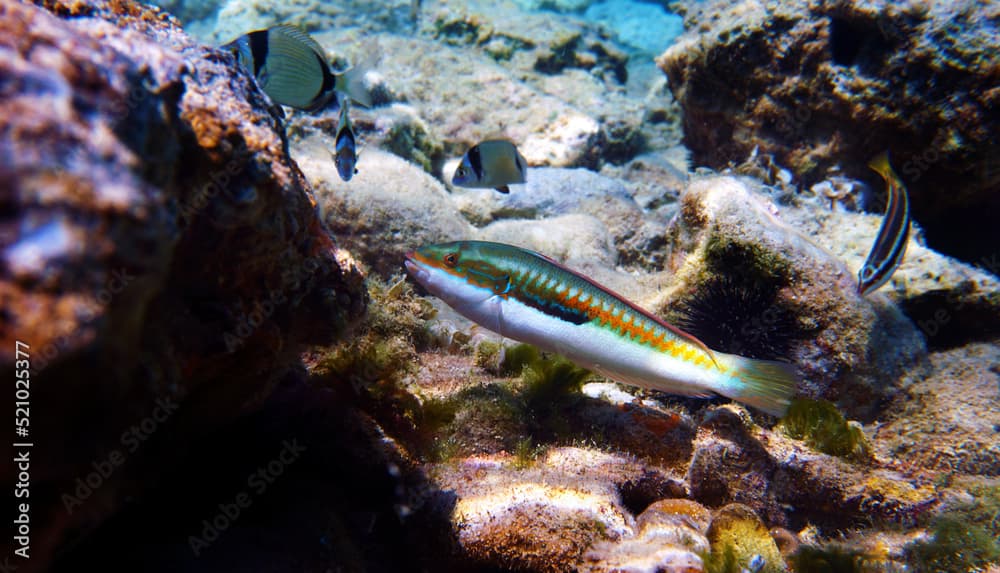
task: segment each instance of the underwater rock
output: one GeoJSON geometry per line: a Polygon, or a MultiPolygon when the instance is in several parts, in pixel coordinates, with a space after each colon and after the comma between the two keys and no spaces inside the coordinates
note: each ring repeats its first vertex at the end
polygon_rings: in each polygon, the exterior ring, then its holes
{"type": "Polygon", "coordinates": [[[441,2],[427,8],[433,16],[432,28],[428,30],[435,38],[454,46],[474,46],[481,49],[497,62],[509,62],[514,67],[524,72],[540,72],[544,74],[559,74],[570,69],[585,71],[598,77],[624,83],[627,75],[626,64],[628,56],[607,39],[606,33],[596,24],[572,15],[556,15],[548,11],[536,12],[527,7],[506,3],[472,0],[458,5],[441,2]]]}
{"type": "Polygon", "coordinates": [[[930,371],[915,371],[903,380],[903,392],[887,409],[885,416],[887,420],[878,430],[876,443],[882,455],[932,470],[981,475],[1000,476],[1000,371],[1000,348],[995,341],[930,354],[930,371]]]}
{"type": "Polygon", "coordinates": [[[156,0],[148,3],[153,5],[158,6],[186,24],[187,23],[212,17],[219,7],[219,3],[214,1],[202,0],[156,0]]]}
{"type": "Polygon", "coordinates": [[[752,509],[740,504],[730,504],[714,512],[707,536],[712,548],[709,560],[720,566],[730,559],[740,568],[746,568],[755,555],[763,558],[764,565],[760,573],[783,573],[788,570],[774,540],[771,536],[768,529],[752,509]]]}
{"type": "Polygon", "coordinates": [[[509,194],[501,194],[488,190],[476,190],[455,192],[455,199],[464,215],[476,224],[483,225],[498,219],[536,219],[569,214],[587,214],[597,217],[607,224],[614,217],[641,217],[641,210],[620,182],[585,169],[546,168],[540,167],[529,169],[527,180],[523,185],[513,185],[509,194]]]}
{"type": "MultiPolygon", "coordinates": [[[[476,225],[487,225],[483,233],[503,242],[503,236],[513,234],[497,232],[502,228],[511,228],[500,221],[511,220],[510,225],[544,229],[544,225],[533,225],[515,220],[537,220],[556,219],[562,216],[583,215],[595,218],[603,224],[604,230],[583,240],[585,244],[605,234],[609,235],[616,256],[595,258],[612,268],[616,262],[649,270],[660,270],[664,262],[662,255],[664,229],[668,219],[659,214],[646,214],[633,198],[629,189],[622,182],[584,169],[546,168],[532,168],[524,185],[513,186],[510,194],[500,194],[490,190],[455,190],[451,196],[464,216],[476,225]]],[[[544,241],[513,241],[521,245],[555,257],[570,244],[554,238],[544,241]]]]}
{"type": "MultiPolygon", "coordinates": [[[[790,170],[807,187],[837,172],[881,190],[884,185],[866,164],[886,149],[909,192],[913,217],[925,230],[929,246],[977,265],[1000,251],[1000,236],[994,231],[993,216],[1000,207],[998,158],[1000,149],[994,135],[1000,128],[1000,108],[998,104],[995,24],[1000,8],[996,3],[933,1],[929,2],[875,3],[862,0],[793,2],[735,2],[719,0],[689,6],[689,31],[657,59],[684,111],[685,140],[696,164],[719,168],[740,162],[756,148],[790,170]]],[[[881,210],[871,201],[868,208],[881,210]]]]}
{"type": "Polygon", "coordinates": [[[934,488],[890,468],[891,464],[877,460],[849,460],[812,451],[805,443],[753,424],[745,410],[738,406],[725,405],[714,408],[706,414],[698,431],[686,477],[693,499],[710,507],[739,503],[750,507],[770,527],[802,527],[808,522],[828,531],[839,531],[863,524],[912,525],[932,509],[938,498],[934,488]]]}
{"type": "Polygon", "coordinates": [[[589,5],[593,3],[593,0],[514,0],[517,5],[527,10],[551,10],[559,12],[580,12],[586,9],[589,5]]]}
{"type": "Polygon", "coordinates": [[[428,125],[419,117],[410,105],[395,104],[387,108],[380,109],[374,126],[376,133],[382,134],[381,140],[375,139],[371,141],[364,139],[365,145],[378,146],[420,166],[428,173],[433,173],[443,157],[443,145],[435,136],[428,125]]]}
{"type": "Polygon", "coordinates": [[[369,149],[359,155],[358,172],[350,182],[341,181],[328,150],[330,146],[322,137],[316,136],[296,143],[292,149],[301,167],[315,187],[320,211],[327,225],[360,260],[374,272],[385,277],[401,272],[405,253],[421,245],[472,238],[475,231],[459,214],[441,183],[416,166],[392,154],[376,149],[369,149]]]}
{"type": "Polygon", "coordinates": [[[800,395],[836,401],[851,417],[867,419],[874,415],[881,399],[892,394],[902,376],[927,352],[918,330],[893,305],[876,305],[857,296],[855,279],[842,262],[782,220],[782,211],[761,192],[752,190],[747,180],[725,177],[706,177],[694,179],[681,199],[680,213],[667,235],[670,246],[670,266],[676,273],[670,290],[661,296],[668,301],[659,306],[667,316],[694,304],[708,314],[686,325],[711,348],[739,354],[776,330],[775,355],[758,357],[793,361],[805,375],[797,390],[800,395]],[[753,310],[740,305],[740,299],[755,301],[753,310]]]}
{"type": "MultiPolygon", "coordinates": [[[[872,305],[885,308],[890,300],[917,325],[931,349],[951,348],[971,342],[990,341],[1000,335],[1000,280],[988,266],[976,267],[939,253],[921,244],[922,230],[915,224],[903,260],[887,284],[867,297],[872,305]]],[[[817,205],[816,201],[807,199],[799,203],[800,209],[786,209],[782,217],[812,236],[845,263],[853,276],[862,267],[882,222],[882,215],[845,212],[817,205]]]]}
{"type": "Polygon", "coordinates": [[[606,273],[613,267],[615,259],[612,238],[605,227],[596,217],[580,214],[569,214],[545,219],[513,219],[497,221],[481,229],[479,237],[486,240],[511,244],[542,253],[561,261],[575,269],[594,270],[599,273],[606,273]]]}
{"type": "Polygon", "coordinates": [[[452,514],[458,559],[475,565],[527,571],[569,571],[581,560],[585,552],[597,541],[618,539],[633,532],[634,519],[621,504],[615,484],[600,469],[610,460],[607,454],[572,448],[562,448],[549,453],[554,459],[540,459],[531,467],[520,469],[501,457],[475,457],[436,467],[431,473],[441,490],[451,490],[456,498],[452,514]],[[558,461],[571,461],[578,469],[565,469],[558,461]]]}
{"type": "MultiPolygon", "coordinates": [[[[228,55],[196,43],[160,10],[127,1],[52,1],[41,6],[7,1],[0,12],[0,71],[5,87],[0,96],[0,177],[5,183],[1,290],[4,344],[13,349],[15,338],[31,347],[32,406],[46,414],[32,421],[30,441],[47,445],[32,452],[32,567],[42,568],[70,538],[79,539],[160,478],[158,469],[172,465],[196,437],[259,405],[285,370],[300,363],[298,353],[305,344],[332,342],[362,315],[367,301],[360,274],[349,253],[339,248],[315,215],[309,184],[285,151],[286,142],[264,96],[228,55]]],[[[0,481],[12,484],[15,468],[5,463],[0,481]]],[[[12,368],[13,352],[4,354],[4,368],[12,368]]]]}
{"type": "Polygon", "coordinates": [[[496,63],[487,56],[421,38],[380,35],[378,44],[385,55],[378,68],[390,90],[405,100],[431,129],[433,137],[444,143],[446,153],[459,157],[469,147],[485,139],[501,136],[514,140],[530,165],[574,166],[592,164],[600,154],[600,125],[597,120],[552,96],[544,94],[522,81],[510,70],[496,63]]]}
{"type": "Polygon", "coordinates": [[[636,518],[637,535],[624,538],[616,542],[600,542],[586,554],[586,562],[579,571],[610,571],[633,573],[703,573],[705,569],[701,556],[709,552],[709,542],[705,535],[711,520],[711,512],[696,502],[684,499],[665,499],[654,502],[636,518]]]}
{"type": "Polygon", "coordinates": [[[670,46],[683,31],[683,20],[680,16],[666,12],[662,7],[652,3],[629,0],[606,0],[590,5],[584,13],[584,17],[605,26],[614,32],[615,36],[620,42],[647,54],[658,55],[670,46]]]}
{"type": "Polygon", "coordinates": [[[358,0],[205,0],[204,5],[216,5],[215,16],[193,23],[188,14],[184,14],[185,27],[204,41],[219,44],[227,42],[247,32],[281,24],[295,25],[309,31],[332,29],[357,28],[361,24],[362,29],[382,28],[388,24],[395,24],[391,14],[391,8],[387,3],[358,0]]]}

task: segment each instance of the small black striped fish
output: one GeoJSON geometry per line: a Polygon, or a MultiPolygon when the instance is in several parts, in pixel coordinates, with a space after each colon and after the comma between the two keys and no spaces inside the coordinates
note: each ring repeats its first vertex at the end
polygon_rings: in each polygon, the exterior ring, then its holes
{"type": "Polygon", "coordinates": [[[883,220],[878,234],[866,261],[858,275],[858,293],[863,297],[874,291],[887,282],[902,261],[907,245],[910,228],[910,214],[907,192],[899,177],[893,170],[889,162],[888,153],[882,153],[868,165],[887,182],[888,200],[883,220]]]}
{"type": "Polygon", "coordinates": [[[250,32],[223,46],[235,54],[240,64],[254,76],[261,88],[275,103],[309,111],[319,110],[336,97],[337,92],[345,94],[367,108],[372,103],[363,82],[365,70],[356,67],[342,74],[334,74],[331,70],[324,50],[308,33],[292,25],[280,25],[266,29],[250,32]]]}
{"type": "Polygon", "coordinates": [[[349,117],[349,103],[346,99],[342,105],[336,134],[334,160],[339,175],[343,181],[350,181],[357,172],[356,166],[357,160],[356,142],[353,127],[349,117]]]}
{"type": "Polygon", "coordinates": [[[502,193],[509,193],[509,184],[525,183],[527,163],[512,142],[505,140],[486,140],[470,148],[463,157],[452,179],[453,185],[472,188],[493,188],[502,193]]]}

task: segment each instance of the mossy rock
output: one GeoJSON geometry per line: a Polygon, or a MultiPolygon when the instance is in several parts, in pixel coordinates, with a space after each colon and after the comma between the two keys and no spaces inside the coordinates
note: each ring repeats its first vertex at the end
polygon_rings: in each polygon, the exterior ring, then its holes
{"type": "Polygon", "coordinates": [[[847,421],[832,403],[822,400],[797,399],[793,401],[787,413],[779,424],[783,432],[791,438],[805,441],[811,448],[829,455],[849,457],[859,460],[871,459],[872,451],[871,445],[858,424],[847,421]]]}
{"type": "Polygon", "coordinates": [[[768,529],[751,508],[741,504],[730,504],[718,510],[713,517],[707,536],[711,545],[711,551],[704,559],[707,573],[739,573],[742,568],[746,568],[752,559],[758,555],[764,559],[764,565],[759,573],[787,573],[788,569],[774,540],[771,536],[768,529]]]}
{"type": "Polygon", "coordinates": [[[932,571],[936,573],[966,573],[970,571],[983,571],[987,565],[1000,559],[1000,542],[984,528],[968,523],[953,515],[945,515],[936,520],[932,530],[932,539],[928,541],[920,541],[909,546],[906,551],[907,557],[917,571],[932,571]]]}

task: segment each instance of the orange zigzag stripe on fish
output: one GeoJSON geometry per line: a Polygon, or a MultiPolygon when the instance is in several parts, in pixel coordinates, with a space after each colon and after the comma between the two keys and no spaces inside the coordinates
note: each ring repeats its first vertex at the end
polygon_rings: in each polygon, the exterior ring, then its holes
{"type": "Polygon", "coordinates": [[[797,382],[793,367],[784,363],[751,359],[712,351],[696,338],[667,323],[592,280],[540,254],[509,245],[477,241],[464,241],[424,247],[407,255],[406,268],[417,282],[469,319],[500,334],[566,356],[571,361],[616,380],[633,385],[690,396],[723,395],[776,415],[784,413],[797,382]]]}

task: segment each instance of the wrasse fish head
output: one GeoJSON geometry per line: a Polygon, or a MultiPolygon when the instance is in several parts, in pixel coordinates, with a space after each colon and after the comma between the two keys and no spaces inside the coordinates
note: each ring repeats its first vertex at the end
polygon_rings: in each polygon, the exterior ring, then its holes
{"type": "Polygon", "coordinates": [[[411,277],[429,292],[454,308],[469,310],[486,303],[495,296],[496,288],[488,282],[499,272],[494,269],[490,275],[490,269],[484,269],[483,258],[477,251],[475,246],[468,243],[454,242],[424,246],[406,254],[404,265],[411,277]],[[468,281],[469,276],[483,279],[478,281],[468,281]]]}

